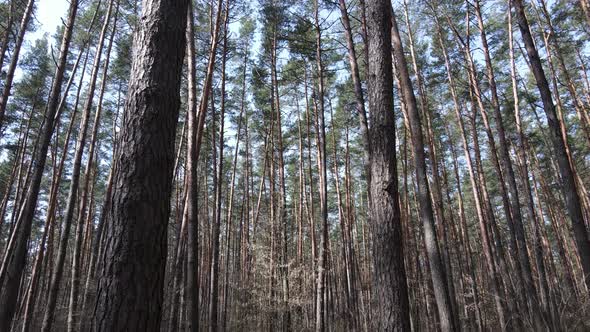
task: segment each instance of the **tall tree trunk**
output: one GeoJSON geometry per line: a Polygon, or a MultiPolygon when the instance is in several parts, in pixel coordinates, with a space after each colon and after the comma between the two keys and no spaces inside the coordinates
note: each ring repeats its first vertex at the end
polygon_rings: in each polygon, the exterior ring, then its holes
{"type": "MultiPolygon", "coordinates": [[[[502,302],[503,292],[502,293],[500,273],[493,256],[489,233],[486,226],[482,203],[480,199],[479,186],[475,173],[467,139],[467,135],[464,125],[459,102],[454,79],[452,73],[451,64],[442,35],[442,29],[436,15],[436,8],[433,8],[437,29],[437,38],[444,57],[448,83],[453,103],[453,107],[454,111],[460,131],[464,153],[472,189],[472,191],[480,232],[482,247],[487,270],[492,280],[491,287],[494,298],[494,302],[500,323],[500,329],[505,332],[507,328],[507,321],[505,308],[502,302]]],[[[476,284],[476,279],[472,281],[476,284]]]]}
{"type": "Polygon", "coordinates": [[[324,86],[324,77],[322,57],[322,42],[321,29],[319,15],[319,0],[314,0],[314,23],[316,42],[317,90],[317,105],[316,109],[318,152],[318,163],[320,174],[320,208],[322,220],[322,227],[319,258],[317,270],[316,316],[316,324],[315,328],[316,332],[322,332],[326,330],[325,313],[325,309],[326,305],[325,301],[327,272],[328,248],[328,227],[327,176],[326,143],[325,125],[324,86]]]}
{"type": "Polygon", "coordinates": [[[11,30],[14,22],[15,0],[9,0],[8,11],[8,16],[6,22],[4,22],[4,29],[2,39],[0,46],[0,68],[4,68],[4,61],[5,55],[9,45],[12,32],[11,30]]]}
{"type": "Polygon", "coordinates": [[[392,12],[392,36],[393,52],[400,77],[400,87],[407,112],[411,129],[412,144],[414,151],[414,159],[418,191],[417,195],[420,205],[420,217],[423,221],[424,239],[430,266],[431,274],[441,327],[442,331],[455,331],[461,327],[455,325],[458,320],[454,316],[448,285],[446,279],[446,272],[443,263],[434,222],[434,216],[427,173],[421,120],[408,69],[395,16],[392,12]]]}
{"type": "Polygon", "coordinates": [[[98,294],[94,320],[96,331],[110,331],[133,330],[156,331],[160,329],[167,247],[167,232],[174,161],[174,144],[178,115],[180,82],[185,46],[185,37],[188,0],[170,2],[158,0],[144,0],[141,19],[136,33],[133,62],[125,108],[126,116],[116,156],[113,178],[116,190],[112,192],[108,226],[106,232],[107,245],[98,285],[98,294]]]}
{"type": "MultiPolygon", "coordinates": [[[[35,0],[28,0],[20,25],[18,34],[16,38],[15,45],[10,63],[7,72],[2,94],[0,97],[0,131],[4,125],[5,113],[13,82],[14,76],[17,66],[21,49],[25,34],[27,30],[31,16],[32,16],[35,2],[35,0]]],[[[0,60],[0,69],[2,64],[0,60]]]]}
{"type": "Polygon", "coordinates": [[[367,0],[368,51],[369,109],[372,125],[370,129],[371,147],[371,178],[370,193],[371,197],[369,218],[373,239],[374,272],[372,276],[374,297],[377,305],[373,310],[374,329],[386,331],[406,331],[410,329],[408,294],[404,261],[397,178],[395,144],[395,117],[393,111],[393,80],[391,50],[391,41],[392,19],[391,2],[387,0],[367,0]]]}
{"type": "MultiPolygon", "coordinates": [[[[238,126],[236,134],[236,141],[232,165],[231,180],[229,189],[230,191],[229,195],[226,222],[227,226],[226,237],[226,269],[225,273],[226,275],[223,296],[224,297],[223,304],[224,309],[222,313],[222,331],[226,330],[228,318],[227,317],[227,303],[229,300],[228,294],[229,273],[228,269],[229,265],[230,247],[230,236],[231,224],[233,216],[235,186],[235,182],[240,143],[240,132],[241,134],[243,116],[245,108],[246,88],[246,74],[248,58],[248,45],[245,49],[245,54],[243,62],[242,81],[240,104],[240,111],[238,119],[238,126]]],[[[224,41],[224,52],[227,48],[226,41],[224,41]]]]}
{"type": "MultiPolygon", "coordinates": [[[[537,214],[534,207],[534,202],[531,188],[526,150],[526,139],[521,121],[516,68],[513,41],[512,14],[509,9],[508,18],[508,37],[510,61],[512,90],[514,101],[514,114],[517,133],[517,145],[515,150],[522,161],[522,170],[524,186],[526,191],[526,200],[529,217],[533,222],[537,240],[535,248],[537,267],[539,274],[539,281],[541,297],[541,303],[544,305],[543,310],[547,313],[550,309],[547,304],[549,293],[546,276],[544,272],[545,268],[543,258],[543,252],[539,237],[539,231],[536,225],[537,214]]],[[[497,119],[500,112],[498,102],[497,91],[496,94],[496,107],[497,119]]],[[[519,232],[524,232],[521,221],[519,228],[519,232]]],[[[487,72],[493,72],[490,67],[487,72]]],[[[478,17],[482,17],[481,16],[478,9],[478,17]]],[[[532,280],[524,280],[527,282],[532,282],[532,280]]],[[[507,155],[508,151],[502,151],[507,155]]],[[[537,296],[533,294],[533,300],[537,296]]],[[[489,65],[491,68],[491,61],[489,65]]],[[[495,90],[495,83],[494,88],[493,93],[495,90]]]]}
{"type": "Polygon", "coordinates": [[[40,131],[35,158],[35,163],[30,185],[23,206],[19,213],[18,224],[15,229],[14,249],[7,253],[0,269],[0,276],[8,276],[0,281],[0,287],[3,287],[0,297],[0,330],[5,331],[9,330],[15,310],[15,306],[25,265],[27,253],[27,245],[31,232],[32,225],[45,166],[47,154],[54,128],[55,115],[58,108],[59,97],[65,72],[71,37],[78,8],[78,0],[71,0],[69,8],[68,17],[60,48],[60,54],[50,94],[49,101],[45,114],[45,120],[40,131]]]}
{"type": "MultiPolygon", "coordinates": [[[[217,49],[219,39],[218,37],[221,24],[222,5],[224,1],[218,0],[215,21],[213,21],[213,16],[211,17],[211,37],[207,69],[199,104],[196,122],[195,132],[196,137],[194,143],[194,151],[189,154],[191,159],[193,159],[193,168],[197,167],[202,138],[204,131],[204,125],[211,93],[213,76],[215,66],[217,49]]],[[[198,265],[196,261],[198,255],[197,251],[198,247],[198,211],[196,210],[198,205],[198,196],[195,191],[194,200],[196,205],[188,211],[193,213],[188,214],[189,222],[188,249],[187,266],[189,273],[198,273],[198,265]]],[[[208,251],[207,256],[209,259],[206,266],[203,270],[202,277],[211,273],[212,253],[208,251]]],[[[207,290],[202,303],[207,303],[205,297],[210,293],[210,289],[206,283],[203,283],[203,289],[207,290]]],[[[191,325],[192,330],[198,329],[198,325],[193,322],[191,325]]],[[[208,243],[210,249],[212,246],[212,238],[210,237],[208,243]]],[[[213,13],[213,7],[211,7],[211,16],[213,13]]],[[[197,182],[197,177],[191,181],[197,182]]],[[[206,206],[210,205],[207,202],[206,206]]],[[[205,197],[208,197],[208,193],[205,197]]],[[[207,233],[212,234],[212,232],[207,233]]]]}
{"type": "Polygon", "coordinates": [[[186,279],[187,325],[186,327],[188,332],[197,332],[199,325],[199,313],[198,308],[199,292],[199,288],[197,284],[198,274],[198,263],[196,259],[198,256],[198,188],[197,184],[198,180],[197,167],[198,163],[197,136],[198,121],[197,114],[196,69],[195,48],[194,19],[193,3],[189,0],[189,8],[187,22],[187,47],[188,69],[188,119],[187,170],[188,168],[187,179],[186,216],[187,220],[187,270],[186,279]]]}
{"type": "Polygon", "coordinates": [[[287,245],[288,245],[287,228],[288,223],[287,218],[287,196],[285,180],[285,169],[284,152],[282,126],[282,121],[278,75],[278,53],[279,34],[277,26],[273,26],[271,46],[271,73],[272,107],[276,113],[276,123],[277,146],[279,181],[279,202],[277,212],[277,221],[281,231],[281,241],[280,264],[279,273],[283,298],[281,307],[281,322],[283,331],[291,331],[291,318],[289,308],[288,256],[287,245]]]}
{"type": "MultiPolygon", "coordinates": [[[[91,110],[93,106],[95,90],[102,57],[102,51],[106,34],[109,24],[114,0],[111,0],[109,7],[99,38],[91,74],[86,102],[84,106],[80,126],[72,169],[72,173],[66,207],[65,216],[63,222],[63,229],[59,244],[58,255],[51,281],[46,308],[43,320],[42,331],[47,332],[51,330],[55,308],[62,278],[71,227],[74,217],[74,212],[77,201],[77,196],[81,167],[82,159],[84,152],[91,110]]],[[[78,223],[81,230],[83,225],[83,220],[79,218],[78,223]]]]}
{"type": "MultiPolygon", "coordinates": [[[[90,145],[88,151],[88,158],[84,173],[84,181],[80,191],[81,196],[78,210],[78,214],[74,248],[71,269],[71,286],[69,298],[67,326],[67,332],[73,332],[80,328],[77,324],[78,299],[81,274],[81,255],[85,217],[91,178],[91,173],[93,168],[96,143],[101,117],[103,105],[103,99],[105,92],[108,79],[108,72],[112,47],[114,39],[114,35],[117,29],[117,21],[119,9],[119,0],[111,0],[108,9],[105,19],[105,24],[101,33],[101,38],[104,39],[109,20],[113,9],[114,2],[116,1],[116,6],[112,26],[112,30],[109,43],[106,50],[103,68],[102,78],[95,116],[91,133],[90,145]]],[[[98,44],[101,49],[103,41],[98,44]]],[[[100,58],[100,52],[95,56],[100,58]]],[[[90,102],[91,95],[89,93],[88,97],[90,102]]],[[[98,67],[98,62],[94,64],[98,67]]],[[[94,76],[90,79],[96,79],[94,76]]],[[[98,68],[94,70],[98,71],[98,68]]]]}
{"type": "Polygon", "coordinates": [[[524,5],[522,0],[512,0],[512,4],[515,9],[517,22],[524,42],[529,60],[537,85],[540,94],[550,131],[550,137],[559,167],[562,183],[562,188],[569,216],[571,220],[574,236],[583,270],[586,286],[590,289],[590,242],[588,238],[588,231],[584,219],[580,197],[578,193],[573,170],[566,153],[566,144],[562,137],[560,127],[548,82],[533,39],[531,33],[528,21],[526,17],[524,5]]]}
{"type": "Polygon", "coordinates": [[[363,153],[364,153],[365,172],[367,177],[367,183],[370,187],[370,172],[369,157],[370,145],[369,130],[365,105],[365,100],[360,77],[360,72],[357,59],[353,37],[353,33],[351,27],[347,8],[345,0],[339,0],[339,6],[341,14],[341,19],[344,29],[347,46],[349,63],[351,68],[351,73],[356,101],[357,111],[358,113],[362,139],[364,147],[363,153]]]}
{"type": "MultiPolygon", "coordinates": [[[[474,257],[469,234],[464,205],[463,193],[461,183],[461,179],[459,175],[459,168],[457,160],[457,154],[454,143],[450,141],[450,148],[453,162],[453,170],[455,179],[457,186],[457,196],[459,208],[459,215],[460,223],[459,225],[461,242],[464,247],[466,259],[466,269],[465,273],[470,275],[468,282],[471,286],[475,316],[477,323],[477,327],[478,331],[483,330],[483,326],[480,300],[478,287],[477,283],[476,268],[473,257],[474,257]]],[[[447,184],[447,197],[450,206],[449,188],[447,184]]],[[[447,126],[447,133],[450,140],[452,139],[447,126]]]]}
{"type": "MultiPolygon", "coordinates": [[[[486,65],[489,86],[491,93],[491,100],[496,122],[496,127],[499,139],[499,153],[502,170],[508,183],[508,190],[511,197],[510,204],[510,208],[512,215],[514,234],[517,246],[517,256],[521,270],[524,283],[525,297],[527,301],[527,306],[531,312],[531,318],[537,329],[543,329],[546,322],[544,322],[545,317],[539,306],[539,300],[533,279],[531,265],[528,254],[528,248],[522,218],[520,207],[520,197],[516,182],[515,174],[510,157],[500,106],[494,71],[490,55],[485,28],[480,8],[479,0],[475,1],[475,8],[486,65]]],[[[473,77],[474,85],[478,85],[475,81],[475,77],[473,77]]],[[[534,220],[534,213],[529,216],[534,220]]],[[[480,101],[480,93],[479,91],[477,94],[480,101]]]]}
{"type": "Polygon", "coordinates": [[[216,176],[215,205],[213,227],[212,233],[213,239],[212,247],[213,253],[212,257],[210,295],[210,332],[214,332],[218,331],[219,318],[219,281],[220,249],[220,230],[222,218],[222,198],[224,173],[223,169],[224,163],[224,130],[225,126],[226,74],[227,42],[227,29],[229,10],[228,2],[226,2],[223,21],[223,37],[221,67],[221,95],[219,115],[219,132],[218,143],[219,147],[217,164],[216,169],[217,174],[216,176]]]}
{"type": "MultiPolygon", "coordinates": [[[[47,233],[50,234],[54,224],[58,195],[59,184],[61,183],[64,166],[69,152],[70,139],[76,118],[79,99],[82,88],[81,88],[88,57],[86,55],[84,62],[82,73],[80,76],[79,86],[70,121],[66,134],[65,140],[59,164],[54,172],[50,192],[47,213],[45,221],[44,233],[47,229],[47,233]]],[[[40,273],[41,267],[44,257],[44,247],[46,240],[44,234],[36,257],[31,277],[31,288],[25,304],[25,313],[23,321],[23,332],[27,332],[30,328],[32,321],[30,315],[34,314],[35,305],[36,283],[36,279],[40,278],[40,273]]]]}

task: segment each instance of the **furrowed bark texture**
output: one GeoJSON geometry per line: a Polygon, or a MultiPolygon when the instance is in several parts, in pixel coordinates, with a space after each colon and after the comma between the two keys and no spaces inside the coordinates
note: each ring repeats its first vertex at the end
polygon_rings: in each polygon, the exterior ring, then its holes
{"type": "Polygon", "coordinates": [[[373,312],[375,330],[384,331],[410,331],[410,325],[408,295],[402,245],[402,229],[398,198],[395,145],[395,119],[393,111],[393,82],[391,48],[391,3],[387,0],[370,0],[366,2],[368,38],[368,83],[369,112],[371,119],[370,137],[371,153],[371,176],[370,193],[371,197],[369,219],[373,237],[373,253],[375,269],[372,276],[374,297],[377,304],[373,312]]]}
{"type": "Polygon", "coordinates": [[[106,233],[106,247],[99,278],[95,314],[95,331],[160,331],[167,248],[167,226],[170,210],[175,137],[180,102],[179,97],[181,73],[185,49],[188,0],[167,1],[163,0],[145,0],[140,21],[135,38],[132,66],[125,110],[126,114],[118,149],[115,154],[114,183],[106,233]]]}

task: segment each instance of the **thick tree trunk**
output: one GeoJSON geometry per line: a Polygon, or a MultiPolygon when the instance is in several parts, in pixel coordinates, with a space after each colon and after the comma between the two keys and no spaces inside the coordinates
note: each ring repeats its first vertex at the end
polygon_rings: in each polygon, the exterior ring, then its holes
{"type": "Polygon", "coordinates": [[[178,117],[180,81],[185,47],[186,18],[189,0],[174,1],[144,0],[142,14],[135,38],[132,69],[125,108],[126,116],[115,161],[113,179],[115,186],[110,198],[112,202],[108,213],[109,223],[106,231],[107,245],[98,285],[98,296],[94,319],[96,331],[122,331],[127,330],[160,331],[167,247],[167,232],[174,161],[174,143],[178,117]]]}
{"type": "Polygon", "coordinates": [[[371,146],[371,181],[370,192],[371,197],[369,218],[373,239],[373,255],[375,270],[372,276],[374,297],[378,306],[373,309],[374,329],[386,331],[406,331],[410,329],[408,294],[402,242],[402,230],[398,197],[395,144],[395,117],[393,111],[393,80],[391,50],[391,2],[387,0],[368,0],[367,5],[368,50],[369,106],[372,126],[370,130],[371,146]]]}

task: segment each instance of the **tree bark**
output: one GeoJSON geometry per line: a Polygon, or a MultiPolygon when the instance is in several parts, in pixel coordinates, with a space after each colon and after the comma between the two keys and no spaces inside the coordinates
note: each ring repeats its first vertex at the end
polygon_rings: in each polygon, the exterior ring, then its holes
{"type": "Polygon", "coordinates": [[[402,231],[398,196],[395,144],[395,119],[393,111],[393,80],[391,50],[391,41],[392,19],[391,2],[387,0],[367,0],[368,51],[369,109],[372,125],[370,129],[371,147],[371,174],[369,223],[372,231],[373,241],[374,273],[372,274],[374,298],[378,306],[373,309],[374,329],[385,331],[409,331],[410,325],[408,294],[402,242],[402,231]]]}
{"type": "Polygon", "coordinates": [[[574,236],[583,270],[586,286],[590,289],[590,242],[588,239],[588,232],[583,215],[581,202],[574,177],[574,173],[566,153],[566,144],[562,137],[560,127],[548,82],[533,39],[531,33],[528,21],[526,17],[524,5],[522,0],[513,0],[512,5],[515,9],[517,22],[524,42],[529,60],[537,85],[541,98],[549,127],[550,137],[553,147],[553,151],[558,164],[562,182],[562,188],[569,216],[571,220],[574,236]]]}
{"type": "MultiPolygon", "coordinates": [[[[483,205],[480,198],[479,185],[474,170],[472,158],[469,152],[469,146],[458,97],[452,72],[450,61],[442,35],[442,30],[436,14],[436,8],[432,8],[434,12],[437,29],[437,38],[443,54],[449,88],[453,102],[453,107],[457,122],[460,131],[464,153],[470,180],[480,232],[482,246],[486,267],[492,279],[491,287],[494,298],[494,302],[500,323],[500,329],[505,332],[507,328],[507,321],[505,308],[502,302],[503,292],[502,293],[500,273],[494,258],[490,241],[489,233],[485,224],[485,218],[483,210],[483,205]]],[[[476,279],[472,281],[476,284],[476,279]]]]}
{"type": "Polygon", "coordinates": [[[144,0],[141,18],[135,37],[132,69],[125,108],[126,116],[116,156],[113,178],[114,185],[108,217],[109,221],[106,233],[107,244],[98,284],[98,294],[94,320],[96,331],[118,331],[131,330],[156,331],[160,329],[167,247],[167,227],[170,210],[175,134],[178,117],[180,81],[185,47],[185,36],[188,1],[144,0]]]}
{"type": "MultiPolygon", "coordinates": [[[[35,0],[28,0],[20,25],[18,34],[15,43],[15,45],[11,60],[8,68],[2,94],[0,97],[0,134],[5,118],[5,113],[13,82],[14,76],[16,70],[23,41],[33,12],[35,0]]],[[[0,60],[0,69],[2,64],[0,60]]]]}
{"type": "Polygon", "coordinates": [[[359,122],[361,130],[361,134],[364,147],[364,165],[367,178],[367,183],[370,187],[370,173],[369,158],[370,144],[369,131],[366,111],[365,106],[365,100],[360,77],[360,71],[358,65],[357,57],[347,8],[345,0],[339,0],[339,6],[341,13],[341,19],[344,29],[347,46],[349,63],[351,68],[351,73],[356,101],[357,110],[359,118],[359,122]]]}
{"type": "Polygon", "coordinates": [[[7,275],[6,279],[0,281],[0,286],[3,286],[0,298],[0,330],[5,331],[9,330],[15,310],[17,298],[25,265],[27,253],[27,245],[31,232],[32,224],[37,204],[37,200],[44,171],[49,146],[54,129],[55,114],[56,114],[69,51],[70,42],[78,8],[78,0],[71,0],[69,8],[68,17],[60,48],[60,54],[50,94],[49,102],[45,114],[45,120],[41,129],[37,146],[31,182],[23,205],[20,211],[14,237],[15,245],[13,250],[7,252],[0,271],[0,276],[7,275]]]}
{"type": "Polygon", "coordinates": [[[430,265],[431,274],[441,327],[442,331],[454,331],[460,328],[456,323],[451,303],[451,299],[446,278],[446,273],[443,263],[434,222],[434,216],[427,174],[421,119],[408,70],[400,35],[397,25],[395,14],[392,13],[392,36],[393,52],[400,77],[400,86],[404,103],[407,109],[411,133],[417,184],[418,188],[417,194],[420,205],[420,217],[423,223],[424,239],[430,265]]]}
{"type": "MultiPolygon", "coordinates": [[[[94,158],[98,132],[101,122],[101,118],[103,106],[103,100],[108,79],[108,72],[110,61],[110,56],[114,39],[114,35],[117,29],[117,21],[119,10],[119,0],[111,0],[108,9],[105,19],[105,24],[100,36],[104,39],[115,1],[116,5],[112,26],[112,30],[109,43],[106,50],[103,69],[102,78],[95,116],[91,133],[90,144],[88,151],[88,160],[84,172],[84,181],[80,191],[81,196],[79,205],[76,232],[71,270],[71,286],[69,299],[67,325],[67,332],[73,332],[81,328],[77,325],[77,315],[84,314],[78,310],[78,300],[80,281],[82,270],[81,263],[84,222],[88,200],[88,196],[91,186],[90,181],[92,177],[91,173],[94,163],[94,158]]],[[[102,47],[103,42],[99,44],[99,48],[102,47]]],[[[100,57],[100,53],[96,56],[100,57]]]]}
{"type": "Polygon", "coordinates": [[[316,111],[318,154],[318,167],[320,174],[320,212],[322,220],[322,230],[321,234],[319,259],[317,269],[316,318],[316,324],[315,328],[316,332],[321,332],[325,331],[327,323],[325,320],[326,300],[325,302],[326,291],[328,248],[328,216],[327,174],[326,143],[324,93],[324,69],[322,59],[322,42],[321,29],[319,15],[319,0],[314,0],[314,23],[316,42],[317,90],[317,104],[316,111]]]}
{"type": "Polygon", "coordinates": [[[196,66],[194,32],[194,14],[192,1],[189,1],[189,6],[187,28],[187,47],[188,69],[188,125],[187,166],[188,171],[187,176],[187,196],[186,200],[187,236],[187,273],[186,273],[187,331],[192,332],[197,332],[199,324],[199,313],[198,309],[199,289],[197,284],[198,272],[198,264],[196,260],[198,256],[198,188],[197,184],[198,180],[197,168],[198,160],[198,154],[196,144],[197,130],[198,126],[197,117],[196,66]]]}
{"type": "MultiPolygon", "coordinates": [[[[69,240],[71,227],[74,217],[74,211],[77,200],[77,194],[81,168],[82,159],[85,147],[91,109],[93,105],[97,79],[100,65],[106,32],[109,25],[114,0],[111,0],[104,24],[99,38],[89,83],[87,99],[83,109],[78,138],[75,153],[72,169],[72,173],[66,207],[65,216],[63,222],[63,230],[60,239],[57,260],[54,269],[54,273],[51,277],[51,281],[46,308],[43,320],[42,331],[47,332],[51,330],[53,321],[57,298],[60,287],[66,255],[66,251],[69,240]]],[[[79,218],[78,223],[79,227],[82,228],[83,220],[79,218]]]]}

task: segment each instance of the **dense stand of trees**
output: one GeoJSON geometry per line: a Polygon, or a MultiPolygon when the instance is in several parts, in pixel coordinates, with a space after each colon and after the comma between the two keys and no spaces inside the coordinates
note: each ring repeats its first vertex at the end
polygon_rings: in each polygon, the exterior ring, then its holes
{"type": "Polygon", "coordinates": [[[586,0],[416,0],[292,0],[142,0],[70,0],[54,35],[39,33],[36,0],[1,0],[0,15],[0,331],[223,331],[228,330],[279,331],[496,331],[557,331],[590,329],[590,173],[590,78],[590,3],[586,0]]]}

